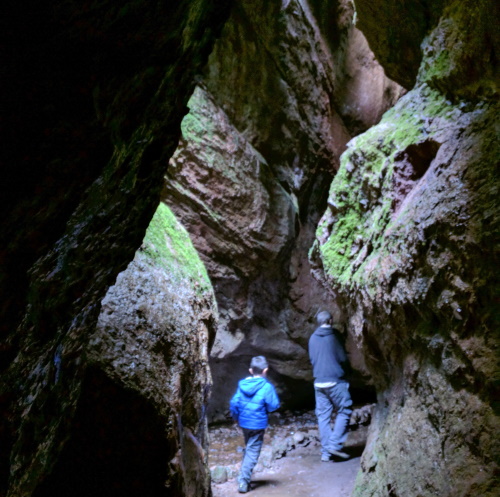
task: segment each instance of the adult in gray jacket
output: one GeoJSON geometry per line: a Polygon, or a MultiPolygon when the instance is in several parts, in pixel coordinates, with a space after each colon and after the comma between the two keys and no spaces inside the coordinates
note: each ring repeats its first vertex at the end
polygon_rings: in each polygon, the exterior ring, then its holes
{"type": "Polygon", "coordinates": [[[309,340],[309,354],[313,369],[316,406],[316,414],[318,421],[321,443],[321,461],[329,461],[332,455],[346,460],[349,456],[342,449],[347,437],[347,430],[351,412],[352,401],[349,391],[349,384],[344,377],[349,365],[345,351],[337,335],[337,331],[332,326],[332,317],[329,312],[323,311],[317,314],[318,327],[311,336],[309,340]],[[333,431],[330,425],[333,409],[337,410],[333,431]]]}

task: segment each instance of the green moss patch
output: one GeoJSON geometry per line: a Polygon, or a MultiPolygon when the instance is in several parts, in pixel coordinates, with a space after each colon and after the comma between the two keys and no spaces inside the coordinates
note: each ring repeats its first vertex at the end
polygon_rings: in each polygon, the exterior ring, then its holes
{"type": "Polygon", "coordinates": [[[161,202],[148,228],[139,253],[152,264],[166,269],[171,279],[176,283],[184,283],[188,280],[198,293],[212,292],[212,286],[205,267],[194,247],[186,230],[177,220],[171,210],[161,202]]]}
{"type": "Polygon", "coordinates": [[[325,233],[329,235],[326,241],[319,247],[325,273],[334,286],[366,285],[369,274],[383,261],[388,264],[391,260],[387,239],[393,236],[391,228],[394,196],[393,179],[395,157],[408,146],[428,139],[456,118],[459,111],[438,92],[424,86],[413,91],[398,102],[396,106],[386,113],[379,124],[351,141],[346,152],[342,155],[340,168],[331,185],[329,204],[330,215],[324,217],[318,228],[317,238],[325,240],[325,233]]]}

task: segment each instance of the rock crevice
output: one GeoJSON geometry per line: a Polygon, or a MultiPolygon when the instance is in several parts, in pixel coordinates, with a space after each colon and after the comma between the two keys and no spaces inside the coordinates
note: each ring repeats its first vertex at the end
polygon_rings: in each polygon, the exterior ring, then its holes
{"type": "Polygon", "coordinates": [[[329,186],[338,166],[338,158],[350,137],[378,121],[383,113],[401,94],[401,88],[386,77],[370,51],[363,36],[353,25],[354,7],[351,1],[339,2],[329,8],[317,2],[255,2],[241,1],[236,4],[189,103],[190,112],[182,123],[182,137],[167,174],[163,197],[186,226],[209,271],[217,297],[221,317],[212,356],[214,387],[210,411],[212,417],[223,417],[239,376],[246,374],[251,355],[264,354],[270,358],[273,373],[285,403],[313,402],[306,340],[314,328],[314,315],[322,308],[336,309],[335,296],[311,277],[307,253],[312,243],[316,226],[326,204],[329,186]]]}

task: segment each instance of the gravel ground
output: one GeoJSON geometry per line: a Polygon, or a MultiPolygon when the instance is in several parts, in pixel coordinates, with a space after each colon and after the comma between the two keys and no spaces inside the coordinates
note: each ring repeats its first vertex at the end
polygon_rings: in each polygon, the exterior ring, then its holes
{"type": "MultiPolygon", "coordinates": [[[[262,452],[253,474],[250,495],[257,497],[278,497],[282,496],[299,497],[350,497],[354,486],[354,482],[360,463],[360,457],[366,441],[367,428],[371,412],[371,406],[366,406],[353,412],[349,436],[344,449],[351,457],[345,461],[333,461],[325,463],[320,461],[320,447],[316,419],[313,411],[298,414],[289,412],[271,415],[269,427],[266,431],[262,452]]],[[[237,495],[237,483],[236,479],[243,454],[243,438],[238,427],[234,424],[210,428],[210,450],[209,463],[211,468],[213,497],[227,497],[237,495]]]]}

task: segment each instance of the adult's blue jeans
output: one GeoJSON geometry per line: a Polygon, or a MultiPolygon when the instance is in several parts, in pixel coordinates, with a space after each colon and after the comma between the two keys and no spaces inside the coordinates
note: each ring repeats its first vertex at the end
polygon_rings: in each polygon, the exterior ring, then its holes
{"type": "Polygon", "coordinates": [[[349,384],[346,382],[341,382],[332,387],[323,388],[315,387],[316,410],[315,410],[318,421],[322,450],[322,455],[329,456],[329,450],[341,450],[347,438],[347,430],[352,410],[352,402],[349,390],[349,384]],[[331,418],[334,408],[337,412],[333,429],[331,429],[331,418]]]}
{"type": "Polygon", "coordinates": [[[251,475],[259,457],[263,442],[265,429],[257,430],[253,430],[242,428],[246,446],[238,480],[240,482],[245,482],[249,484],[251,480],[251,475]]]}

